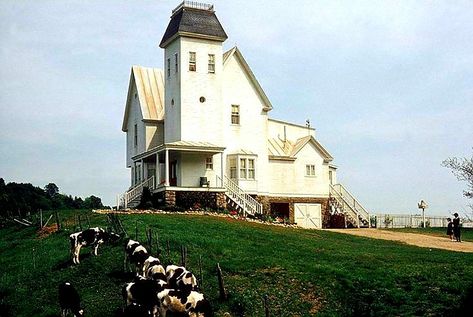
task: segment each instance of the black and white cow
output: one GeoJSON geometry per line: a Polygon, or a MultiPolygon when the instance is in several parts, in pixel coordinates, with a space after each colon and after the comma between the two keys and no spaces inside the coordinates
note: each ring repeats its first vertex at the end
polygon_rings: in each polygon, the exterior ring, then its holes
{"type": "Polygon", "coordinates": [[[127,259],[128,262],[134,264],[136,268],[136,272],[140,275],[143,271],[143,265],[146,260],[149,256],[149,254],[145,247],[141,245],[138,241],[132,240],[130,239],[127,244],[125,248],[127,259]]]}
{"type": "Polygon", "coordinates": [[[166,282],[167,284],[167,280],[164,267],[160,263],[159,259],[151,256],[149,256],[145,261],[143,267],[143,276],[148,279],[152,279],[156,281],[157,281],[161,280],[166,282]]]}
{"type": "Polygon", "coordinates": [[[96,227],[94,228],[90,228],[83,231],[74,233],[69,236],[71,248],[72,259],[74,264],[79,264],[80,262],[79,257],[80,253],[80,249],[84,246],[93,246],[93,254],[97,256],[97,251],[99,246],[105,242],[119,240],[120,236],[112,232],[108,232],[101,228],[96,227]]]}
{"type": "Polygon", "coordinates": [[[160,317],[165,317],[168,311],[176,313],[186,314],[191,317],[210,317],[214,315],[210,304],[203,294],[198,292],[193,291],[189,293],[183,292],[179,290],[170,289],[166,289],[158,293],[160,317]]]}
{"type": "Polygon", "coordinates": [[[125,284],[122,290],[122,294],[126,307],[134,303],[139,305],[143,307],[147,311],[155,317],[158,311],[159,301],[157,296],[159,292],[163,290],[168,284],[159,283],[153,280],[144,279],[140,279],[130,283],[125,284]]]}
{"type": "Polygon", "coordinates": [[[59,299],[59,303],[61,310],[61,317],[66,317],[69,311],[76,317],[80,317],[84,316],[83,311],[80,307],[80,298],[78,293],[74,287],[69,282],[65,282],[60,284],[58,289],[59,299]]]}
{"type": "Polygon", "coordinates": [[[168,284],[171,289],[177,289],[181,291],[189,293],[192,291],[197,291],[198,289],[197,280],[195,276],[189,271],[185,267],[173,265],[168,265],[166,268],[166,276],[168,284]]]}

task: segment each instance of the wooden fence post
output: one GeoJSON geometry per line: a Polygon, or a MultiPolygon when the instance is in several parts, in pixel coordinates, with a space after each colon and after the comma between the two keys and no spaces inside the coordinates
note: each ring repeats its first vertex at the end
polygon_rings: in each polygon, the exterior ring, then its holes
{"type": "Polygon", "coordinates": [[[135,240],[138,241],[138,232],[137,219],[135,222],[135,240]]]}
{"type": "Polygon", "coordinates": [[[202,289],[203,287],[203,279],[202,262],[202,255],[199,255],[199,269],[200,283],[202,289]]]}
{"type": "Polygon", "coordinates": [[[88,228],[91,228],[90,220],[88,215],[86,215],[87,225],[88,223],[88,228]]]}
{"type": "Polygon", "coordinates": [[[81,221],[81,217],[82,216],[78,215],[78,221],[80,230],[83,231],[82,222],[81,221]]]}
{"type": "Polygon", "coordinates": [[[169,262],[170,260],[170,244],[168,239],[167,241],[167,256],[169,262]]]}
{"type": "Polygon", "coordinates": [[[56,209],[55,214],[55,216],[57,228],[57,231],[60,231],[61,229],[61,227],[59,217],[58,211],[56,209]]]}
{"type": "Polygon", "coordinates": [[[43,214],[42,209],[39,210],[40,214],[40,228],[43,228],[43,214]]]}
{"type": "Polygon", "coordinates": [[[217,273],[219,288],[220,296],[220,300],[227,300],[227,293],[225,289],[224,284],[222,273],[219,263],[217,263],[217,273]]]}
{"type": "Polygon", "coordinates": [[[155,237],[156,245],[156,253],[159,259],[161,252],[159,241],[159,236],[157,230],[156,231],[155,237]]]}
{"type": "Polygon", "coordinates": [[[268,296],[266,293],[263,298],[263,300],[265,311],[265,317],[270,317],[269,306],[269,301],[268,296]]]}
{"type": "Polygon", "coordinates": [[[149,252],[151,255],[152,251],[152,229],[148,227],[147,231],[146,232],[147,241],[149,249],[149,252]]]}
{"type": "Polygon", "coordinates": [[[181,245],[181,266],[186,267],[187,257],[187,248],[185,246],[181,245]]]}

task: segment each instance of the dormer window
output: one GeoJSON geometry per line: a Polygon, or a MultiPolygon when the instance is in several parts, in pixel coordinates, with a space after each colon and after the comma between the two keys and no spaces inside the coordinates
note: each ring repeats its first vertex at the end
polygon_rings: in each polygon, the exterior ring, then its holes
{"type": "Polygon", "coordinates": [[[208,54],[208,73],[215,73],[215,55],[213,54],[208,54]]]}
{"type": "Polygon", "coordinates": [[[189,71],[196,71],[196,52],[189,52],[189,71]]]}

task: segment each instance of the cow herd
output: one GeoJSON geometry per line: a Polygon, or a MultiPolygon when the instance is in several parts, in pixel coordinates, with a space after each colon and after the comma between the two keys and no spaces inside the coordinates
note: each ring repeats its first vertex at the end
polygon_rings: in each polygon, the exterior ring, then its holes
{"type": "MultiPolygon", "coordinates": [[[[125,284],[122,289],[122,295],[124,302],[123,317],[145,317],[157,316],[166,317],[168,312],[193,317],[205,317],[213,315],[210,304],[200,291],[195,275],[183,266],[171,265],[163,266],[159,258],[152,256],[140,242],[130,239],[125,246],[126,262],[133,266],[136,274],[133,280],[125,284]]],[[[79,232],[70,235],[72,262],[79,265],[79,254],[81,247],[88,246],[93,247],[93,254],[97,255],[98,246],[104,242],[116,240],[120,237],[113,233],[108,233],[100,228],[92,228],[79,232]]],[[[59,301],[61,308],[61,316],[65,317],[69,310],[76,317],[83,316],[83,311],[80,306],[80,301],[78,293],[68,281],[59,285],[59,301]]]]}

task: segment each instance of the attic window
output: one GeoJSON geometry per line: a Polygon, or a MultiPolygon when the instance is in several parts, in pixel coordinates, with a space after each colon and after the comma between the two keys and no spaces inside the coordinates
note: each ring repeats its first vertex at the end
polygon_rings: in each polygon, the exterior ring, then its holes
{"type": "Polygon", "coordinates": [[[189,52],[189,71],[196,71],[196,52],[189,52]]]}
{"type": "Polygon", "coordinates": [[[167,60],[167,77],[170,77],[170,74],[171,62],[169,58],[167,60]]]}
{"type": "Polygon", "coordinates": [[[134,96],[135,100],[137,97],[137,93],[135,93],[134,96]]]}
{"type": "Polygon", "coordinates": [[[202,96],[199,98],[199,100],[202,104],[203,103],[206,101],[206,98],[202,96]]]}

